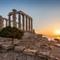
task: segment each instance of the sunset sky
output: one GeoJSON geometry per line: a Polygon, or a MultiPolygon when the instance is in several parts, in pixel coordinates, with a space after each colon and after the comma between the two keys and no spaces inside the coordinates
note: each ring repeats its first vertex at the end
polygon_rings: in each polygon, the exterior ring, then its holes
{"type": "Polygon", "coordinates": [[[54,35],[54,34],[56,30],[60,30],[60,0],[0,0],[0,15],[5,16],[3,17],[7,17],[9,11],[10,13],[11,9],[15,9],[24,11],[25,12],[31,16],[33,17],[33,24],[34,28],[37,33],[42,33],[48,35],[54,35]]]}

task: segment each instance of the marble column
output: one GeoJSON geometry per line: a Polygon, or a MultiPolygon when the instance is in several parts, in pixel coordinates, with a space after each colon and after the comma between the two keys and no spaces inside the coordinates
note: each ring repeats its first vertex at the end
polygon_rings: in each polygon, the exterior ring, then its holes
{"type": "Polygon", "coordinates": [[[27,24],[28,26],[27,21],[27,15],[26,18],[26,32],[27,30],[27,24]]]}
{"type": "Polygon", "coordinates": [[[16,18],[16,10],[14,8],[12,13],[14,14],[12,14],[13,18],[13,27],[17,27],[16,18]]]}
{"type": "Polygon", "coordinates": [[[9,22],[9,26],[11,26],[11,15],[9,13],[8,18],[9,22]]]}
{"type": "Polygon", "coordinates": [[[5,19],[6,23],[6,28],[8,26],[8,22],[7,19],[5,19]]]}
{"type": "Polygon", "coordinates": [[[23,24],[22,28],[23,26],[23,32],[24,30],[24,15],[22,13],[22,26],[23,24]]]}
{"type": "Polygon", "coordinates": [[[3,17],[1,15],[0,18],[0,29],[2,29],[4,25],[3,21],[3,17]]]}
{"type": "Polygon", "coordinates": [[[33,22],[31,17],[31,32],[33,29],[33,23],[32,25],[33,22]]]}
{"type": "Polygon", "coordinates": [[[29,18],[29,32],[30,30],[30,16],[29,18]]]}
{"type": "Polygon", "coordinates": [[[30,32],[31,30],[31,17],[30,19],[30,32]]]}
{"type": "Polygon", "coordinates": [[[19,12],[18,17],[18,28],[21,29],[21,14],[19,12]]]}

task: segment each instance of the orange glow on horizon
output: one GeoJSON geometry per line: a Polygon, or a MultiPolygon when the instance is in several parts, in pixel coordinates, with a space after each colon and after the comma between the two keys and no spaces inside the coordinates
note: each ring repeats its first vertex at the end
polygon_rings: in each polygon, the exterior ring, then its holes
{"type": "MultiPolygon", "coordinates": [[[[57,18],[56,21],[51,23],[51,24],[48,25],[44,27],[38,28],[36,29],[36,33],[46,35],[48,37],[56,38],[60,39],[60,21],[57,21],[57,18]]],[[[60,20],[59,18],[58,20],[60,20]]]]}
{"type": "Polygon", "coordinates": [[[49,37],[58,38],[60,39],[60,24],[59,26],[57,25],[53,25],[46,28],[42,29],[36,29],[36,33],[45,35],[49,37]]]}
{"type": "Polygon", "coordinates": [[[54,31],[55,36],[56,35],[60,35],[60,29],[58,29],[54,31]]]}

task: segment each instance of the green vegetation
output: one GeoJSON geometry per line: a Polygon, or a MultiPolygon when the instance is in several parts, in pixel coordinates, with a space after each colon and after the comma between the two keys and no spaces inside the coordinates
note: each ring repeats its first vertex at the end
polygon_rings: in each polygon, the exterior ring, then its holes
{"type": "Polygon", "coordinates": [[[12,38],[15,39],[13,38],[21,39],[24,33],[23,31],[19,30],[18,29],[14,27],[8,27],[10,26],[3,28],[0,32],[0,36],[3,37],[12,38]]]}

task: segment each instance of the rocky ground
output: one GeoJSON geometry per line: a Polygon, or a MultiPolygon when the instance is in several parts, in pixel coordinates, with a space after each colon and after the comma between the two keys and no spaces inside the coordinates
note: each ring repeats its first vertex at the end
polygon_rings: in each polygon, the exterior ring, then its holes
{"type": "Polygon", "coordinates": [[[56,41],[49,41],[47,37],[45,37],[40,34],[34,34],[26,32],[25,34],[24,32],[24,37],[23,35],[22,39],[18,40],[19,39],[14,39],[13,45],[12,43],[12,39],[10,38],[4,38],[0,37],[0,52],[3,51],[14,48],[15,51],[22,51],[27,54],[31,54],[35,55],[33,54],[41,55],[41,54],[45,56],[48,56],[50,60],[60,60],[60,43],[59,42],[55,40],[56,41]],[[1,51],[1,49],[2,49],[2,50],[1,51]]]}

